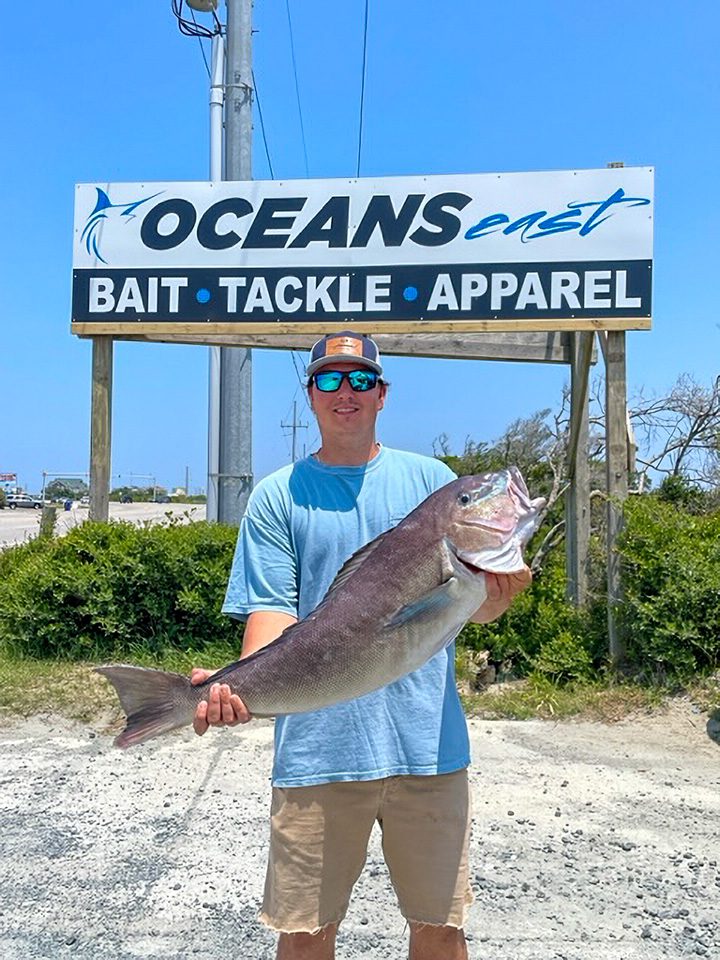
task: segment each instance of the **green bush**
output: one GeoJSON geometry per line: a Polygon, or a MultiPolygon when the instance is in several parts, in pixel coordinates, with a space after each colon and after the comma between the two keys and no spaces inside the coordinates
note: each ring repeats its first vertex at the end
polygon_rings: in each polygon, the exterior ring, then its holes
{"type": "Polygon", "coordinates": [[[562,630],[544,644],[533,660],[533,672],[556,683],[590,680],[593,674],[593,664],[591,655],[582,639],[568,630],[562,630]]]}
{"type": "Polygon", "coordinates": [[[16,654],[67,659],[117,659],[138,648],[156,655],[171,649],[201,650],[207,643],[224,640],[239,643],[237,624],[220,612],[229,573],[237,531],[228,527],[198,523],[139,527],[123,522],[86,522],[62,538],[32,542],[0,553],[0,641],[16,654]]]}
{"type": "Polygon", "coordinates": [[[523,676],[538,669],[538,664],[544,665],[540,672],[568,679],[589,675],[593,665],[599,665],[606,655],[605,640],[588,630],[588,613],[576,610],[565,598],[566,583],[563,551],[557,551],[548,561],[531,586],[517,597],[510,608],[501,618],[489,624],[468,624],[458,636],[458,644],[476,650],[487,649],[490,653],[490,660],[501,666],[501,672],[515,676],[523,676]],[[562,667],[556,670],[549,668],[559,657],[562,667]]]}
{"type": "Polygon", "coordinates": [[[720,513],[698,515],[653,495],[629,499],[624,509],[625,525],[618,545],[623,561],[624,601],[619,611],[621,625],[627,640],[629,661],[656,679],[676,678],[684,681],[696,673],[718,668],[720,664],[720,513]]]}

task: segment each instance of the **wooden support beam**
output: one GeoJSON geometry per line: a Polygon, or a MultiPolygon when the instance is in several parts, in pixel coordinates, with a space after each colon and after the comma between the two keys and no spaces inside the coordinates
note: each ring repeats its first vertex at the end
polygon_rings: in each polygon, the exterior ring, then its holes
{"type": "Polygon", "coordinates": [[[622,600],[622,587],[620,559],[616,551],[616,544],[622,523],[622,505],[628,494],[627,392],[625,334],[621,332],[612,332],[607,335],[606,352],[606,471],[608,500],[607,505],[607,587],[609,651],[611,667],[619,668],[625,660],[625,644],[617,620],[617,606],[622,600]]]}
{"type": "MultiPolygon", "coordinates": [[[[565,319],[538,319],[529,320],[507,319],[450,321],[423,320],[407,321],[383,320],[380,324],[363,321],[352,323],[338,319],[330,321],[308,321],[304,323],[256,321],[224,322],[216,321],[203,323],[177,320],[162,322],[142,319],[132,322],[72,321],[71,332],[79,336],[92,336],[109,335],[117,339],[127,336],[158,336],[175,340],[186,335],[194,335],[206,338],[218,335],[242,336],[259,334],[272,336],[305,335],[306,331],[315,337],[349,327],[358,332],[377,334],[379,328],[389,334],[414,334],[437,333],[464,335],[470,333],[497,333],[560,332],[641,329],[651,329],[651,319],[647,317],[636,318],[578,317],[565,319]]],[[[206,339],[199,342],[210,342],[206,339]]]]}
{"type": "MultiPolygon", "coordinates": [[[[570,364],[572,334],[565,332],[521,332],[515,333],[388,334],[384,333],[372,334],[383,354],[458,359],[479,359],[509,361],[525,361],[570,364]]],[[[222,335],[179,335],[166,330],[165,335],[140,333],[134,328],[134,334],[115,338],[147,342],[159,342],[307,351],[318,338],[317,334],[278,335],[237,333],[222,335]]]]}
{"type": "Polygon", "coordinates": [[[575,606],[583,606],[587,599],[588,579],[588,559],[590,532],[590,475],[588,459],[589,429],[589,409],[588,405],[589,375],[593,346],[593,334],[582,332],[573,335],[573,354],[571,366],[571,422],[568,455],[568,472],[571,482],[565,501],[567,597],[575,606]]]}
{"type": "Polygon", "coordinates": [[[573,335],[571,359],[571,409],[570,434],[567,453],[569,477],[573,478],[578,459],[578,449],[581,433],[584,429],[586,447],[584,459],[587,459],[588,404],[589,384],[589,375],[593,352],[593,333],[581,332],[573,335]]]}
{"type": "Polygon", "coordinates": [[[90,475],[90,493],[89,516],[91,520],[107,521],[109,514],[109,498],[111,446],[112,400],[113,340],[109,337],[94,337],[92,341],[92,387],[91,410],[90,475]]]}

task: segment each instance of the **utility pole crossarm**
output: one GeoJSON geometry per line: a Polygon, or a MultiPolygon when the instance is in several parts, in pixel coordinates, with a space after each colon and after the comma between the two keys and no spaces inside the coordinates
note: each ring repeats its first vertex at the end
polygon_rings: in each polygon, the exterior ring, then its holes
{"type": "Polygon", "coordinates": [[[308,425],[297,420],[297,403],[296,399],[293,403],[293,413],[292,422],[288,424],[281,422],[281,429],[292,429],[292,462],[295,463],[297,458],[296,453],[297,446],[296,442],[297,438],[297,431],[300,429],[307,429],[308,425]]]}

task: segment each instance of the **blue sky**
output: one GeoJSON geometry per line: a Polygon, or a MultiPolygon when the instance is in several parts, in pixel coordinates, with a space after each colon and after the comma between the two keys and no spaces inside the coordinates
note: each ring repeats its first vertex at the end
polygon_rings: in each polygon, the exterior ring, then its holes
{"type": "MultiPolygon", "coordinates": [[[[367,79],[361,175],[382,175],[592,168],[617,160],[656,168],[654,330],[628,334],[629,390],[664,391],[684,371],[706,384],[720,372],[720,322],[709,296],[717,274],[718,148],[718,6],[709,2],[580,4],[568,2],[370,2],[367,79]]],[[[180,36],[168,0],[107,5],[76,0],[72,5],[43,2],[28,10],[26,29],[3,32],[3,116],[1,257],[3,306],[0,369],[4,415],[0,420],[0,472],[16,470],[25,488],[39,490],[42,470],[86,471],[89,452],[90,344],[69,334],[74,183],[208,178],[208,82],[198,40],[180,36]]],[[[531,364],[390,359],[385,366],[393,387],[378,433],[386,444],[431,453],[434,438],[444,431],[458,451],[467,437],[492,440],[512,419],[558,403],[565,369],[531,364]]],[[[118,343],[115,349],[113,474],[153,474],[165,485],[181,484],[188,465],[193,487],[205,486],[208,358],[206,348],[118,343]]],[[[290,0],[310,177],[346,176],[355,174],[364,0],[290,0]]],[[[285,3],[256,0],[254,66],[276,178],[306,176],[292,69],[285,3]]],[[[297,398],[310,450],[318,439],[289,353],[254,352],[254,474],[258,478],[289,460],[290,442],[281,429],[297,398]]],[[[257,122],[253,161],[256,179],[270,177],[257,122]]]]}

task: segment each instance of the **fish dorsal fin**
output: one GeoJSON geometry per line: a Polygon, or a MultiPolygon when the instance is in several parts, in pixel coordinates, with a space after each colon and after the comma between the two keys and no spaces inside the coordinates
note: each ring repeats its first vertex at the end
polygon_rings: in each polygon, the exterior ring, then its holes
{"type": "Polygon", "coordinates": [[[324,598],[327,599],[331,594],[342,586],[374,551],[391,531],[389,529],[362,547],[349,557],[337,573],[324,598]]]}

